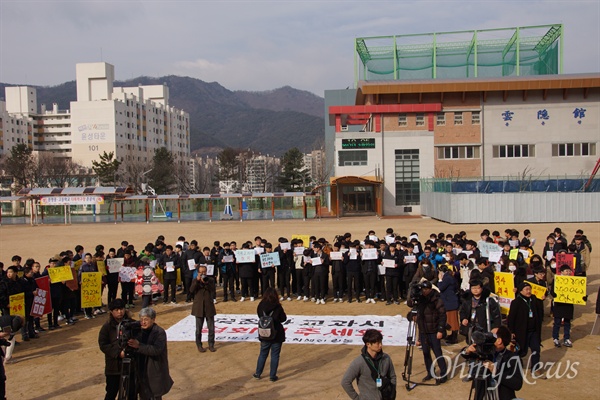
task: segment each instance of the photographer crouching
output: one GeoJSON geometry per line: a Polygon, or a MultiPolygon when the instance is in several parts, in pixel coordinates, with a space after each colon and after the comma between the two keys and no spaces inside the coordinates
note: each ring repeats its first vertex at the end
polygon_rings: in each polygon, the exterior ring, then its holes
{"type": "Polygon", "coordinates": [[[461,355],[468,360],[474,360],[478,361],[477,365],[474,370],[475,374],[472,385],[470,398],[477,400],[489,399],[510,400],[516,397],[516,391],[520,390],[523,384],[522,366],[519,356],[509,348],[512,336],[510,330],[503,325],[491,332],[474,332],[472,338],[474,343],[462,350],[461,355]],[[473,391],[476,392],[473,398],[473,391]]]}
{"type": "MultiPolygon", "coordinates": [[[[98,341],[100,349],[105,355],[106,394],[104,400],[115,400],[120,391],[122,385],[121,380],[121,376],[123,360],[126,356],[126,343],[122,343],[120,331],[122,321],[129,321],[129,316],[125,308],[125,302],[121,299],[115,299],[110,302],[108,306],[109,310],[109,318],[102,327],[99,333],[98,341]]],[[[131,370],[125,377],[129,382],[126,398],[130,400],[136,399],[135,382],[133,370],[131,370]]]]}
{"type": "Polygon", "coordinates": [[[427,374],[422,381],[426,382],[436,377],[436,384],[441,384],[447,382],[447,365],[442,353],[441,341],[446,331],[446,311],[444,307],[443,302],[438,292],[432,289],[432,283],[427,280],[419,284],[412,284],[410,290],[410,297],[406,304],[410,307],[415,307],[417,310],[416,320],[419,331],[419,338],[422,348],[427,374]],[[432,349],[440,369],[439,375],[435,375],[431,353],[432,349]]]}

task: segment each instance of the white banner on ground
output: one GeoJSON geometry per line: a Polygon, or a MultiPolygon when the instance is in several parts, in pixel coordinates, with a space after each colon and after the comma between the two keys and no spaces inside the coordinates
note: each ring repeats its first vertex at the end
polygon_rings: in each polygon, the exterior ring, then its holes
{"type": "MultiPolygon", "coordinates": [[[[373,328],[382,332],[384,346],[406,346],[406,339],[408,328],[408,320],[400,315],[394,316],[316,316],[288,315],[288,320],[283,324],[286,331],[286,343],[311,344],[336,344],[363,345],[362,338],[365,330],[373,328]]],[[[258,342],[258,316],[250,314],[223,314],[215,316],[215,338],[217,342],[258,342]]],[[[169,328],[167,332],[168,341],[195,341],[195,316],[188,316],[169,328]]],[[[209,332],[204,327],[203,336],[209,332]]]]}

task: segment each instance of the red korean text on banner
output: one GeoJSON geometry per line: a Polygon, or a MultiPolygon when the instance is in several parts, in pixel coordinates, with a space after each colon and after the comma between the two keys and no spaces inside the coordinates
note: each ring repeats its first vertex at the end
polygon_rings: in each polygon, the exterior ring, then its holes
{"type": "Polygon", "coordinates": [[[52,307],[50,291],[50,284],[48,275],[37,279],[36,278],[37,290],[37,294],[34,298],[32,307],[30,311],[30,315],[34,317],[41,317],[46,314],[50,313],[52,311],[52,307]]]}

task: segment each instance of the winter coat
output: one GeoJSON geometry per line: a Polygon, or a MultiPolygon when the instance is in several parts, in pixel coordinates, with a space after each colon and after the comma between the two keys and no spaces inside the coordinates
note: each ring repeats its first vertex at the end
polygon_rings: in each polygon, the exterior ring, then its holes
{"type": "Polygon", "coordinates": [[[395,264],[397,265],[396,268],[385,268],[385,274],[386,276],[397,277],[401,277],[401,263],[402,261],[400,257],[400,251],[395,251],[392,255],[391,251],[388,250],[383,258],[384,259],[393,259],[395,264]]]}
{"type": "Polygon", "coordinates": [[[258,304],[257,309],[257,314],[260,319],[264,314],[268,315],[272,312],[272,316],[274,323],[275,329],[277,332],[275,336],[272,340],[267,340],[259,337],[260,341],[266,341],[279,343],[283,343],[286,339],[284,327],[283,327],[282,323],[286,321],[287,317],[285,311],[280,303],[270,303],[263,300],[258,304]]]}
{"type": "Polygon", "coordinates": [[[137,353],[146,356],[145,370],[139,372],[141,378],[140,387],[146,388],[144,395],[149,394],[154,397],[159,397],[168,393],[173,385],[174,382],[170,376],[169,371],[167,345],[167,338],[165,330],[158,325],[154,324],[150,329],[148,339],[146,343],[140,343],[137,353]],[[148,389],[152,393],[147,393],[148,389]]]}
{"type": "MultiPolygon", "coordinates": [[[[468,292],[465,297],[459,309],[459,321],[461,322],[466,319],[475,326],[472,327],[481,329],[486,332],[488,331],[487,324],[487,300],[490,295],[490,292],[484,288],[476,307],[475,308],[475,318],[472,319],[473,308],[472,307],[473,297],[472,293],[468,292]]],[[[491,329],[498,328],[501,324],[501,317],[500,308],[496,300],[491,297],[489,301],[490,327],[491,329]]]]}
{"type": "MultiPolygon", "coordinates": [[[[419,332],[429,334],[438,332],[442,333],[446,333],[446,324],[447,320],[446,315],[446,311],[442,300],[438,292],[432,289],[428,296],[421,296],[417,307],[417,324],[419,328],[419,332]]],[[[407,303],[408,307],[413,307],[414,304],[412,299],[409,299],[407,303]]]]}
{"type": "MultiPolygon", "coordinates": [[[[344,375],[341,382],[342,387],[351,399],[368,400],[378,400],[382,398],[381,393],[376,384],[376,382],[372,377],[372,372],[364,357],[365,356],[370,357],[366,350],[366,346],[363,346],[360,356],[354,359],[349,366],[344,375]],[[357,380],[358,394],[353,386],[353,380],[357,380]]],[[[397,380],[392,360],[387,353],[380,352],[373,361],[382,376],[389,376],[392,385],[396,386],[397,380]]]]}
{"type": "Polygon", "coordinates": [[[440,291],[440,296],[442,300],[447,311],[457,310],[459,307],[459,302],[457,294],[458,285],[456,280],[450,272],[445,272],[443,276],[442,280],[438,282],[437,286],[440,291]]]}
{"type": "Polygon", "coordinates": [[[109,312],[109,320],[103,324],[100,330],[98,338],[98,342],[100,349],[105,355],[105,375],[120,375],[121,371],[122,359],[120,358],[120,354],[123,349],[119,346],[119,342],[117,338],[117,332],[118,322],[109,312]]]}
{"type": "Polygon", "coordinates": [[[206,317],[210,318],[216,316],[216,311],[213,299],[216,290],[214,277],[207,277],[206,282],[196,279],[193,280],[190,288],[190,293],[193,297],[192,315],[196,317],[206,317]]]}
{"type": "Polygon", "coordinates": [[[527,304],[523,296],[518,294],[514,300],[511,303],[507,320],[509,329],[515,336],[515,338],[520,348],[520,356],[523,357],[527,354],[528,349],[526,345],[527,335],[528,333],[527,328],[530,308],[533,314],[533,326],[541,344],[541,331],[543,316],[543,302],[532,295],[530,298],[530,307],[527,304]]]}
{"type": "Polygon", "coordinates": [[[169,257],[166,252],[159,256],[158,260],[158,264],[159,268],[163,269],[163,279],[173,280],[177,279],[177,269],[179,269],[181,264],[180,258],[178,254],[173,251],[169,257]],[[167,272],[167,268],[166,266],[168,262],[173,262],[173,271],[167,272]]]}

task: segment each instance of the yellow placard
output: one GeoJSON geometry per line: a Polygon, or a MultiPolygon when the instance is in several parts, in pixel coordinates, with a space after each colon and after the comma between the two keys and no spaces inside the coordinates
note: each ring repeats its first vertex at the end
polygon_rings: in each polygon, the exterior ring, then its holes
{"type": "Polygon", "coordinates": [[[68,266],[63,266],[59,267],[48,268],[48,274],[50,278],[51,283],[55,283],[73,280],[73,274],[72,269],[68,266]]]}
{"type": "Polygon", "coordinates": [[[509,258],[511,260],[517,260],[518,258],[519,253],[519,249],[512,249],[511,251],[510,249],[509,258]]]}
{"type": "Polygon", "coordinates": [[[102,305],[101,285],[102,279],[102,273],[98,272],[89,272],[81,274],[81,308],[97,307],[102,305]]]}
{"type": "Polygon", "coordinates": [[[96,263],[98,270],[98,271],[102,273],[102,276],[106,276],[107,274],[106,265],[105,261],[101,260],[97,260],[96,263]]]}
{"type": "Polygon", "coordinates": [[[543,286],[539,285],[529,282],[532,288],[532,294],[536,297],[541,300],[544,300],[547,292],[547,288],[543,286]]]}
{"type": "Polygon", "coordinates": [[[303,247],[310,247],[310,235],[305,235],[293,234],[292,237],[292,239],[299,239],[303,241],[303,247]]]}
{"type": "Polygon", "coordinates": [[[584,305],[586,304],[585,300],[582,298],[586,296],[586,277],[580,277],[556,275],[554,283],[554,291],[556,294],[555,302],[571,304],[584,305]]]}
{"type": "Polygon", "coordinates": [[[24,321],[26,312],[25,309],[25,293],[19,293],[9,296],[9,300],[10,314],[12,316],[17,316],[15,315],[21,316],[24,321]]]}
{"type": "Polygon", "coordinates": [[[506,272],[494,272],[495,293],[499,296],[504,297],[510,299],[515,299],[514,286],[514,278],[512,273],[506,272]]]}
{"type": "Polygon", "coordinates": [[[76,271],[79,271],[79,269],[81,266],[83,262],[82,258],[81,260],[80,258],[79,260],[73,263],[73,267],[74,267],[76,271]]]}

